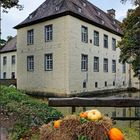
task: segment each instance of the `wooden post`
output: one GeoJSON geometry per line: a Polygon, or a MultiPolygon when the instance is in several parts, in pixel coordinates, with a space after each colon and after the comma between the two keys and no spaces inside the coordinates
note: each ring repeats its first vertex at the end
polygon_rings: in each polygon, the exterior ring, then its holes
{"type": "Polygon", "coordinates": [[[73,115],[76,111],[76,107],[74,106],[72,106],[72,110],[71,112],[73,115]]]}
{"type": "Polygon", "coordinates": [[[86,107],[83,107],[83,112],[87,111],[86,110],[86,107]]]}

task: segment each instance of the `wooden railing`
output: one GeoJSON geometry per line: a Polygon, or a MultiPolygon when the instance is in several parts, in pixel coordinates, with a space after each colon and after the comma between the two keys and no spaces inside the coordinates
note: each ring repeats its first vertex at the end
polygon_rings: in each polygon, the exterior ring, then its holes
{"type": "MultiPolygon", "coordinates": [[[[49,98],[48,101],[48,105],[54,107],[72,107],[72,112],[73,114],[76,110],[76,107],[83,107],[83,110],[85,110],[85,107],[115,107],[123,108],[128,107],[140,107],[140,99],[132,98],[83,98],[75,97],[73,98],[49,98]]],[[[140,120],[140,116],[136,117],[112,117],[113,120],[124,120],[122,121],[129,120],[140,120]]]]}

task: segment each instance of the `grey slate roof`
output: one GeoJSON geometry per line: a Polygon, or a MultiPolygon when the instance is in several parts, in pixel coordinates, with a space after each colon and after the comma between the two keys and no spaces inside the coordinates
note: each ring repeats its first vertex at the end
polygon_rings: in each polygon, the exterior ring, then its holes
{"type": "Polygon", "coordinates": [[[0,51],[0,53],[3,53],[15,51],[17,50],[16,46],[17,40],[17,36],[16,36],[8,42],[0,51]]]}
{"type": "Polygon", "coordinates": [[[47,0],[42,4],[33,12],[22,22],[16,26],[14,27],[17,29],[31,25],[41,22],[51,19],[66,15],[71,15],[95,25],[105,29],[106,30],[110,31],[116,34],[121,35],[121,31],[119,25],[119,21],[118,21],[114,19],[105,12],[100,9],[86,0],[47,0]],[[81,10],[81,12],[78,11],[81,10]]]}

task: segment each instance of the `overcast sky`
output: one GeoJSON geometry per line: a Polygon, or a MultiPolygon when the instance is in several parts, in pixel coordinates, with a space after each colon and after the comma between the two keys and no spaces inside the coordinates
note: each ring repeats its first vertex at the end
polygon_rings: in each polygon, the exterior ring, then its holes
{"type": "MultiPolygon", "coordinates": [[[[21,11],[20,11],[15,8],[10,9],[8,13],[2,13],[2,38],[5,39],[6,39],[8,35],[15,36],[16,34],[16,30],[12,28],[22,21],[33,11],[41,4],[46,0],[19,0],[20,2],[20,4],[24,5],[24,9],[21,11]]],[[[120,4],[120,0],[88,0],[92,3],[101,9],[106,12],[108,9],[112,9],[112,8],[116,10],[116,19],[120,20],[121,21],[126,15],[128,9],[132,8],[132,6],[129,2],[124,5],[121,2],[120,4]]]]}

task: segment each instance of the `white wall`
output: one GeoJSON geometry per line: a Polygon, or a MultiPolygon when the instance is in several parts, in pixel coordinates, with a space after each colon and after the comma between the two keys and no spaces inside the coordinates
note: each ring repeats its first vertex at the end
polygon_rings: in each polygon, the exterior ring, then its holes
{"type": "Polygon", "coordinates": [[[68,23],[67,17],[63,17],[61,18],[55,19],[31,26],[23,28],[18,30],[17,41],[17,50],[18,56],[17,54],[18,59],[17,66],[18,68],[17,73],[18,77],[17,82],[17,86],[20,90],[21,89],[34,92],[35,91],[41,92],[60,93],[66,94],[68,91],[68,53],[67,48],[68,46],[66,41],[67,39],[66,27],[68,23]],[[47,53],[53,53],[53,71],[45,71],[44,68],[44,55],[47,53]],[[49,24],[53,24],[53,41],[51,42],[45,42],[44,39],[44,26],[49,25],[49,24]],[[27,69],[27,56],[29,56],[30,55],[34,55],[35,67],[34,72],[28,72],[27,69]],[[34,40],[34,45],[27,45],[27,30],[31,30],[29,29],[34,29],[34,35],[35,33],[34,40]]]}
{"type": "Polygon", "coordinates": [[[34,25],[18,29],[17,33],[17,69],[18,67],[17,74],[18,77],[17,82],[17,88],[33,92],[45,92],[65,94],[76,93],[90,91],[100,90],[114,88],[124,88],[123,80],[127,86],[127,79],[126,74],[128,73],[122,74],[122,64],[118,63],[119,57],[119,49],[112,51],[112,37],[118,41],[122,38],[109,32],[104,30],[82,21],[71,16],[65,16],[63,17],[51,20],[34,25]],[[53,71],[44,71],[44,54],[53,52],[53,71]],[[44,42],[44,26],[48,25],[53,24],[53,42],[44,42]],[[88,72],[81,72],[81,54],[88,54],[88,72]],[[35,68],[34,72],[27,72],[27,56],[34,55],[35,68]],[[81,25],[88,26],[88,43],[81,43],[81,25]],[[91,38],[93,43],[93,31],[95,30],[99,31],[100,37],[100,47],[95,46],[89,42],[91,38]],[[31,30],[29,29],[34,29],[34,45],[27,45],[27,30],[31,30]],[[100,60],[100,72],[93,72],[93,56],[98,56],[100,60]],[[104,74],[103,69],[103,58],[108,58],[109,62],[109,72],[104,74]],[[109,39],[109,45],[108,49],[103,47],[103,34],[108,35],[109,39]],[[117,63],[117,68],[116,73],[112,73],[112,59],[115,59],[117,63]],[[83,89],[83,81],[87,79],[87,88],[83,89]],[[106,88],[104,85],[105,80],[108,82],[108,86],[106,88]],[[98,82],[98,88],[94,87],[95,82],[98,82]],[[116,87],[112,86],[114,80],[116,83],[116,87]]]}
{"type": "Polygon", "coordinates": [[[75,93],[89,91],[101,90],[105,89],[116,88],[122,88],[127,87],[123,85],[123,81],[127,84],[128,81],[126,75],[128,72],[128,67],[126,70],[127,73],[122,73],[122,64],[119,63],[119,57],[120,51],[117,47],[116,51],[112,51],[112,37],[116,39],[118,42],[121,38],[120,37],[109,32],[82,21],[73,17],[70,17],[69,23],[70,29],[69,52],[69,58],[70,56],[69,63],[69,72],[70,92],[75,93]],[[87,54],[88,56],[88,71],[86,72],[82,72],[81,69],[81,54],[87,54]],[[81,25],[88,27],[88,43],[82,43],[81,40],[81,25]],[[99,32],[100,39],[99,46],[99,47],[93,45],[93,31],[95,30],[99,32]],[[95,56],[99,57],[100,62],[99,65],[99,72],[94,72],[93,69],[93,57],[95,56]],[[103,72],[103,58],[108,58],[109,64],[109,69],[107,73],[103,72]],[[103,45],[103,34],[104,34],[108,35],[109,41],[109,45],[108,49],[104,48],[103,45]],[[116,60],[117,66],[116,73],[112,73],[112,59],[116,60]],[[87,88],[83,88],[83,81],[86,80],[87,82],[87,88]],[[103,86],[105,81],[107,81],[108,85],[107,87],[103,86]],[[98,82],[98,88],[95,88],[95,82],[98,82]],[[116,82],[116,86],[114,88],[113,84],[113,80],[114,81],[116,82]],[[90,43],[89,39],[92,39],[92,43],[90,43]]]}
{"type": "Polygon", "coordinates": [[[6,79],[11,79],[11,73],[14,72],[15,72],[15,79],[17,76],[16,77],[17,73],[17,66],[16,68],[17,64],[16,65],[17,61],[16,63],[17,59],[16,56],[17,58],[17,54],[16,51],[12,51],[14,52],[1,53],[0,55],[1,59],[0,58],[1,62],[0,65],[1,63],[0,69],[1,67],[1,74],[0,72],[1,76],[1,79],[3,79],[3,73],[6,72],[6,79]],[[4,66],[3,63],[3,57],[7,56],[5,57],[7,57],[7,62],[4,66]],[[12,64],[11,62],[12,60],[12,56],[15,55],[15,61],[16,59],[15,63],[16,64],[12,64]]]}

